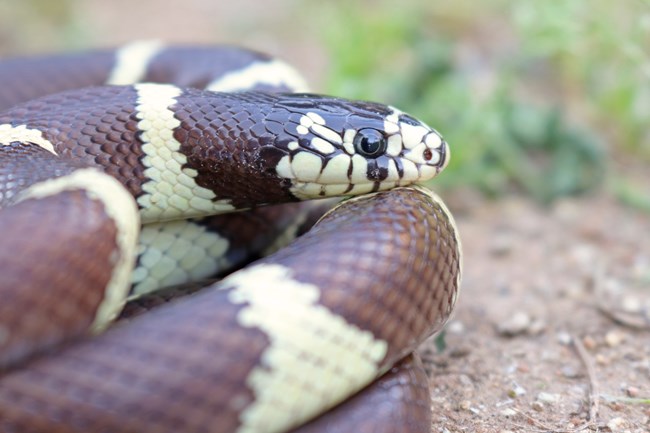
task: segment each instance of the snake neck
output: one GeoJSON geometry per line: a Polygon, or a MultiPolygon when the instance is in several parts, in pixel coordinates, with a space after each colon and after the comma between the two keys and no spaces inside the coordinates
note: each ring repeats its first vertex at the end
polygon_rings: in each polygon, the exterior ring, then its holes
{"type": "Polygon", "coordinates": [[[248,208],[261,204],[294,201],[298,200],[289,192],[290,181],[279,176],[274,168],[285,153],[277,143],[288,141],[267,128],[265,119],[273,104],[273,98],[265,93],[252,94],[245,98],[195,90],[182,90],[174,86],[144,84],[133,86],[95,87],[52,95],[20,105],[0,115],[0,158],[3,167],[20,166],[0,176],[12,176],[12,182],[3,182],[2,200],[8,202],[21,191],[45,179],[66,175],[78,168],[97,168],[117,178],[138,201],[145,221],[155,221],[213,214],[248,208]],[[174,211],[156,211],[171,204],[174,211]],[[47,170],[32,170],[36,166],[47,170]]]}
{"type": "MultiPolygon", "coordinates": [[[[34,147],[46,152],[54,167],[70,165],[98,168],[119,180],[138,201],[144,222],[196,217],[250,208],[258,205],[334,196],[359,195],[428,180],[442,170],[448,157],[447,145],[436,132],[388,106],[308,94],[275,94],[260,92],[223,93],[180,88],[172,85],[146,83],[129,86],[109,86],[88,88],[52,95],[20,105],[0,116],[0,145],[34,147]]],[[[27,171],[19,183],[21,187],[28,187],[42,178],[27,171]]],[[[19,153],[9,151],[8,158],[19,153]]]]}

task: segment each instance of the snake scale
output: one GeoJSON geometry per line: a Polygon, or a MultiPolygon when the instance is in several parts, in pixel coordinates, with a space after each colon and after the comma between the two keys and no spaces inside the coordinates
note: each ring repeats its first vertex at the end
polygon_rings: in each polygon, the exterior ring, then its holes
{"type": "Polygon", "coordinates": [[[262,54],[233,47],[171,47],[155,42],[136,42],[119,49],[58,56],[4,59],[0,63],[0,433],[48,432],[428,432],[432,428],[427,378],[413,349],[445,324],[455,304],[460,280],[461,249],[453,219],[439,198],[428,189],[412,185],[435,177],[449,161],[448,145],[436,131],[395,107],[305,93],[305,81],[288,65],[262,54]],[[175,300],[179,285],[211,277],[277,250],[216,283],[175,300]],[[349,197],[324,214],[310,230],[305,229],[321,208],[303,200],[337,196],[349,197]],[[307,232],[289,244],[286,239],[302,230],[307,232]]]}

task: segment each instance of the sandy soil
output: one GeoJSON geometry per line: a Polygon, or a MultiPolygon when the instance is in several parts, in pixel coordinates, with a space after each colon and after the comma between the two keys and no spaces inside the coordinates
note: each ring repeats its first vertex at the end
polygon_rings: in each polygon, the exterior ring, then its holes
{"type": "Polygon", "coordinates": [[[445,339],[448,348],[441,354],[436,353],[432,340],[421,349],[430,373],[434,413],[433,432],[570,432],[586,427],[591,431],[650,432],[650,338],[650,291],[650,220],[647,215],[622,208],[612,197],[602,196],[564,201],[549,209],[543,209],[525,200],[514,198],[485,203],[468,192],[464,198],[447,197],[456,213],[465,253],[462,293],[454,319],[448,325],[445,339]]]}

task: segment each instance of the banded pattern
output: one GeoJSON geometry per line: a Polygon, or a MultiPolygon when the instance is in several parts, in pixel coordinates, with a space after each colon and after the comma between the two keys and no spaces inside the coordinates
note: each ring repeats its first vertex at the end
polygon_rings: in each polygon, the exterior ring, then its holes
{"type": "Polygon", "coordinates": [[[305,82],[297,71],[285,63],[262,53],[229,46],[166,46],[159,41],[136,41],[117,50],[110,50],[35,57],[3,58],[0,64],[0,82],[5,84],[0,89],[0,112],[20,103],[53,93],[61,91],[105,84],[129,85],[138,82],[173,83],[179,87],[208,88],[219,91],[233,91],[233,85],[218,84],[220,80],[230,81],[234,78],[251,74],[241,74],[242,71],[250,71],[253,64],[266,75],[255,83],[239,81],[236,85],[239,90],[246,84],[251,85],[246,90],[301,91],[307,90],[305,82]],[[46,70],[48,78],[43,78],[46,70]]]}
{"type": "Polygon", "coordinates": [[[0,228],[4,245],[0,252],[0,297],[14,302],[3,302],[0,308],[0,370],[29,356],[34,349],[29,346],[49,348],[63,340],[82,335],[90,328],[101,329],[117,316],[123,305],[130,286],[130,274],[135,258],[135,245],[139,227],[139,218],[132,199],[120,184],[113,178],[93,169],[76,170],[70,175],[50,181],[36,183],[21,193],[17,204],[0,212],[0,228]],[[100,243],[90,240],[87,233],[93,233],[100,239],[100,243]],[[71,252],[62,256],[59,252],[63,244],[71,252]],[[86,315],[74,315],[75,310],[85,311],[86,315]],[[90,263],[85,255],[91,255],[93,259],[90,263]],[[42,239],[33,243],[32,239],[42,239]]]}
{"type": "Polygon", "coordinates": [[[57,156],[57,154],[53,147],[52,143],[43,138],[42,131],[35,129],[29,129],[24,125],[14,126],[10,124],[2,124],[0,127],[0,145],[7,146],[12,144],[10,143],[21,142],[26,142],[34,144],[48,151],[57,156]]]}
{"type": "MultiPolygon", "coordinates": [[[[261,54],[228,48],[168,48],[156,41],[134,43],[117,51],[35,60],[12,59],[0,63],[0,79],[18,73],[27,78],[46,61],[55,91],[72,88],[70,68],[88,71],[81,84],[114,84],[64,92],[30,100],[45,91],[20,80],[0,92],[0,233],[8,239],[0,248],[0,294],[17,302],[0,306],[0,432],[146,431],[285,432],[329,410],[382,375],[445,322],[455,305],[460,279],[460,245],[454,223],[443,203],[426,188],[398,188],[436,176],[449,162],[449,146],[435,130],[393,107],[303,93],[276,93],[285,90],[305,90],[304,80],[288,65],[261,54]],[[303,232],[319,206],[290,206],[257,209],[258,205],[370,193],[339,204],[297,241],[203,291],[116,326],[94,339],[78,340],[87,331],[101,331],[121,311],[127,296],[148,307],[161,302],[136,299],[161,287],[209,277],[285,245],[290,234],[303,232]],[[289,216],[294,207],[315,212],[294,222],[289,216]],[[237,234],[216,234],[232,226],[241,229],[237,234]],[[252,208],[241,214],[212,216],[252,208]],[[140,218],[144,225],[136,247],[140,218]]],[[[393,400],[416,418],[413,422],[387,413],[385,426],[426,430],[428,415],[426,386],[416,361],[406,361],[382,380],[392,389],[371,388],[363,394],[393,400]]],[[[324,432],[343,415],[357,419],[356,431],[378,431],[377,425],[358,416],[371,397],[358,397],[301,429],[324,432]]],[[[178,290],[161,295],[166,303],[178,290]]]]}
{"type": "Polygon", "coordinates": [[[79,169],[66,176],[47,181],[34,184],[19,194],[18,203],[25,200],[47,198],[71,190],[83,191],[89,199],[101,202],[104,208],[105,219],[116,224],[115,249],[111,256],[111,263],[109,267],[112,271],[111,276],[103,291],[104,298],[96,310],[96,314],[93,324],[93,328],[100,329],[104,327],[118,315],[124,304],[131,282],[131,274],[135,257],[135,243],[139,233],[140,221],[138,213],[131,198],[121,184],[111,177],[94,169],[79,169]]]}
{"type": "Polygon", "coordinates": [[[182,89],[169,85],[140,84],[135,86],[138,96],[135,115],[139,119],[138,126],[144,154],[142,161],[145,168],[143,173],[147,180],[142,187],[144,193],[138,197],[138,202],[143,211],[143,220],[148,221],[160,221],[176,219],[186,216],[195,216],[229,212],[235,210],[228,199],[215,201],[216,194],[211,190],[197,185],[195,178],[199,175],[196,169],[188,168],[188,160],[186,155],[180,151],[182,145],[174,136],[174,132],[181,124],[170,107],[176,103],[176,98],[182,94],[182,89]]]}
{"type": "Polygon", "coordinates": [[[230,247],[228,239],[213,232],[209,231],[207,227],[190,220],[178,220],[164,223],[157,223],[145,225],[142,230],[140,238],[140,245],[141,253],[138,266],[133,273],[131,294],[136,297],[145,293],[152,292],[162,287],[168,287],[217,275],[221,270],[233,267],[226,256],[230,247]]]}
{"type": "Polygon", "coordinates": [[[360,433],[392,433],[401,431],[411,433],[431,433],[431,414],[428,378],[419,358],[414,354],[403,360],[378,380],[372,384],[362,393],[357,395],[311,422],[291,432],[294,433],[330,433],[350,431],[360,433]]]}
{"type": "Polygon", "coordinates": [[[146,40],[144,41],[136,41],[123,47],[116,51],[115,56],[115,62],[105,83],[111,85],[127,85],[145,81],[147,76],[147,71],[151,62],[163,49],[163,45],[160,41],[154,40],[146,40]]]}
{"type": "MultiPolygon", "coordinates": [[[[286,360],[295,347],[301,354],[296,358],[318,367],[325,359],[360,388],[371,379],[356,377],[359,367],[350,354],[347,363],[339,363],[333,353],[322,353],[323,347],[312,346],[303,315],[291,313],[262,290],[281,289],[289,283],[299,296],[290,301],[294,305],[318,292],[318,303],[308,308],[324,308],[341,317],[324,327],[332,332],[341,320],[349,323],[340,329],[363,329],[368,350],[362,357],[377,365],[373,378],[388,370],[411,347],[438,330],[452,309],[459,253],[451,221],[428,191],[405,188],[343,203],[289,249],[282,250],[253,268],[232,276],[217,286],[136,318],[95,338],[8,374],[0,380],[0,419],[16,430],[57,419],[49,431],[71,431],[82,426],[92,430],[129,431],[201,431],[208,424],[216,431],[282,431],[343,400],[343,390],[334,386],[318,393],[313,382],[325,384],[338,378],[317,373],[304,379],[307,387],[302,394],[286,392],[264,397],[255,390],[257,381],[291,385],[306,367],[274,362],[275,357],[286,360]],[[343,287],[350,275],[332,272],[325,266],[309,270],[303,266],[313,260],[327,261],[375,287],[381,282],[381,291],[371,295],[362,284],[343,287]],[[294,283],[284,279],[278,288],[265,279],[263,288],[248,290],[251,275],[271,269],[289,272],[294,283]],[[254,321],[272,314],[285,329],[258,328],[254,321]],[[366,260],[350,260],[349,243],[365,245],[366,260]],[[423,281],[435,281],[436,287],[423,292],[419,281],[409,282],[408,273],[420,274],[423,281]],[[264,409],[270,400],[286,409],[269,413],[264,409]],[[247,305],[227,301],[241,298],[241,291],[249,291],[247,305]],[[285,332],[293,338],[274,339],[278,332],[285,332]],[[423,223],[413,231],[411,217],[423,223]],[[173,406],[159,407],[163,401],[174,401],[173,406]],[[402,208],[411,218],[406,218],[402,212],[387,212],[402,208]],[[400,227],[387,233],[384,227],[400,227]],[[375,236],[379,230],[389,238],[375,236]],[[401,315],[402,310],[412,312],[407,316],[401,315]],[[313,253],[313,258],[297,252],[313,253]],[[394,292],[398,286],[406,291],[394,292]],[[268,356],[264,353],[286,354],[268,356]],[[399,266],[404,272],[394,272],[399,266]]],[[[363,345],[346,347],[354,353],[365,353],[363,345]]],[[[332,343],[343,341],[332,335],[332,343]]]]}

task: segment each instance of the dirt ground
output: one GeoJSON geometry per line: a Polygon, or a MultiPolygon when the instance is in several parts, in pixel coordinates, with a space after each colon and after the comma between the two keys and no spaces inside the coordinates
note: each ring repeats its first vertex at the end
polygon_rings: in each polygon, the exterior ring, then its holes
{"type": "Polygon", "coordinates": [[[464,278],[457,310],[446,331],[446,351],[438,355],[431,340],[421,350],[429,371],[434,413],[433,432],[573,432],[587,427],[589,431],[614,432],[650,432],[650,426],[650,316],[650,248],[650,220],[647,215],[624,208],[613,198],[605,195],[563,201],[547,210],[521,198],[509,198],[492,202],[484,201],[469,192],[446,198],[455,212],[464,248],[464,278]]]}

